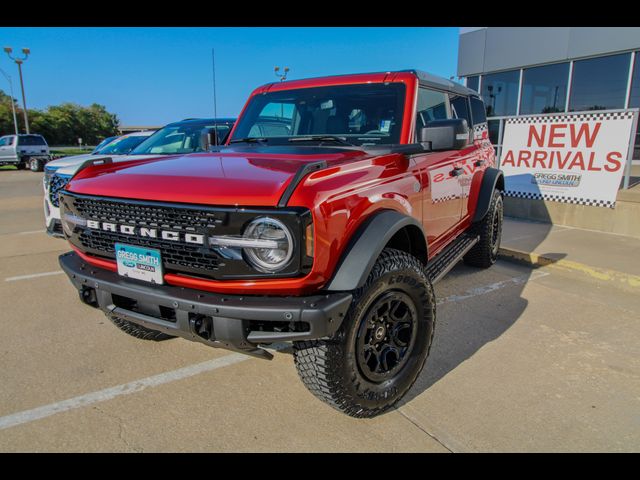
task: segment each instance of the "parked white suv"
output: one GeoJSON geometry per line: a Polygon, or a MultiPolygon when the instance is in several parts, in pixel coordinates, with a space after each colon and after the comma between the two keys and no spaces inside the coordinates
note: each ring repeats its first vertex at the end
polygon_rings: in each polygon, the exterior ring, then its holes
{"type": "Polygon", "coordinates": [[[74,174],[89,160],[96,161],[106,158],[110,158],[115,161],[137,160],[161,156],[180,155],[203,151],[202,136],[205,132],[209,134],[209,143],[214,144],[223,144],[236,119],[223,118],[225,119],[189,119],[167,125],[156,132],[137,132],[119,137],[108,144],[98,151],[91,154],[68,157],[52,161],[45,167],[44,188],[44,209],[47,232],[52,236],[63,237],[58,200],[58,192],[64,188],[74,174]],[[137,147],[125,149],[124,146],[133,144],[136,140],[137,147]]]}
{"type": "Polygon", "coordinates": [[[62,237],[58,199],[58,191],[63,188],[69,180],[84,163],[90,160],[95,161],[105,158],[110,158],[115,161],[125,159],[132,150],[154,133],[154,131],[144,131],[129,134],[114,138],[99,149],[95,149],[92,153],[88,154],[70,156],[51,161],[45,167],[45,173],[43,181],[44,191],[44,209],[47,232],[54,236],[62,237]]]}
{"type": "Polygon", "coordinates": [[[28,167],[33,171],[42,171],[43,167],[50,159],[50,152],[48,144],[42,135],[34,134],[20,134],[18,135],[8,135],[0,137],[0,166],[7,165],[14,165],[19,169],[23,169],[28,167]]]}

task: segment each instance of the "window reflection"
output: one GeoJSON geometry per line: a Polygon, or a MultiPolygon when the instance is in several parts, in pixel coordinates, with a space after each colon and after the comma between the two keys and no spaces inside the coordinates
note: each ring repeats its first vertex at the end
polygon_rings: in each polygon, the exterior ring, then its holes
{"type": "Polygon", "coordinates": [[[569,111],[616,109],[624,107],[630,60],[629,53],[582,60],[574,62],[569,111]]]}
{"type": "Polygon", "coordinates": [[[491,144],[495,146],[500,144],[499,134],[499,130],[500,120],[488,120],[488,131],[489,137],[491,144]]]}
{"type": "Polygon", "coordinates": [[[479,76],[471,76],[466,78],[466,86],[471,89],[477,91],[475,92],[479,92],[478,88],[479,86],[479,76]]]}
{"type": "Polygon", "coordinates": [[[522,97],[520,109],[520,114],[534,114],[560,112],[565,110],[566,97],[569,71],[569,63],[562,63],[524,69],[523,74],[522,97]]]}
{"type": "Polygon", "coordinates": [[[519,82],[519,70],[512,70],[514,71],[502,72],[483,76],[482,89],[482,95],[487,111],[487,116],[496,116],[515,115],[517,107],[519,82]]]}

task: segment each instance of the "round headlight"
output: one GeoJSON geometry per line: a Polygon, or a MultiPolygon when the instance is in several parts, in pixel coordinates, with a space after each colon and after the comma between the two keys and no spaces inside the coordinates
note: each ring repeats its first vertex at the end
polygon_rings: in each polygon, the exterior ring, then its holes
{"type": "Polygon", "coordinates": [[[294,245],[292,236],[288,229],[281,221],[268,217],[261,217],[252,221],[244,231],[243,238],[250,240],[256,240],[265,244],[265,247],[259,247],[243,248],[246,258],[256,270],[263,272],[270,273],[278,271],[284,268],[289,262],[293,254],[294,245]]]}

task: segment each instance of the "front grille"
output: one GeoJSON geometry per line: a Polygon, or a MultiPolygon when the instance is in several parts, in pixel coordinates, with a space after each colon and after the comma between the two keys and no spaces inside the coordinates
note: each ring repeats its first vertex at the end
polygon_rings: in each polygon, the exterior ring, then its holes
{"type": "Polygon", "coordinates": [[[101,221],[114,222],[141,227],[152,227],[193,231],[215,227],[223,222],[224,214],[211,211],[136,204],[116,202],[86,198],[74,198],[74,206],[81,217],[101,221]]]}
{"type": "Polygon", "coordinates": [[[105,256],[115,258],[115,250],[114,246],[116,242],[156,249],[160,250],[165,269],[192,273],[215,272],[222,266],[218,255],[207,249],[180,243],[140,237],[98,230],[86,229],[80,235],[80,240],[84,248],[99,252],[105,256]]]}
{"type": "Polygon", "coordinates": [[[50,177],[49,184],[49,197],[51,202],[55,207],[59,207],[59,191],[65,187],[70,180],[71,176],[65,176],[54,174],[50,177]]]}
{"type": "Polygon", "coordinates": [[[267,216],[276,218],[283,222],[294,236],[294,245],[305,245],[303,234],[311,216],[309,210],[296,207],[285,209],[263,209],[211,206],[123,199],[82,195],[64,190],[59,194],[61,213],[65,216],[76,217],[97,222],[98,228],[93,224],[77,222],[70,232],[65,232],[69,242],[81,251],[96,257],[115,260],[115,242],[160,250],[164,273],[180,273],[198,277],[221,280],[293,277],[309,273],[312,263],[307,257],[303,258],[299,248],[287,267],[275,274],[259,273],[247,262],[239,249],[213,247],[186,242],[186,234],[191,233],[207,238],[212,236],[241,235],[247,224],[259,216],[267,216]],[[162,232],[178,233],[178,241],[163,238],[162,232]],[[105,229],[105,225],[116,225],[115,231],[105,229]],[[133,227],[131,231],[122,232],[123,226],[133,227]],[[149,237],[151,229],[155,229],[155,238],[149,237]]]}
{"type": "MultiPolygon", "coordinates": [[[[141,227],[165,229],[174,231],[197,232],[206,234],[224,222],[224,212],[131,203],[116,202],[100,199],[74,197],[73,204],[78,215],[87,219],[141,227]]],[[[115,242],[151,248],[160,250],[165,270],[198,274],[215,275],[219,268],[224,266],[223,259],[215,252],[205,246],[119,233],[95,229],[85,228],[78,238],[85,249],[109,258],[115,258],[115,242]]]]}

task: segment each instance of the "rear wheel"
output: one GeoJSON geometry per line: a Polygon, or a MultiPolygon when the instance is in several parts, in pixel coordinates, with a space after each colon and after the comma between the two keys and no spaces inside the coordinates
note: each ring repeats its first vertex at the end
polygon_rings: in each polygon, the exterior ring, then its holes
{"type": "Polygon", "coordinates": [[[28,159],[21,159],[16,165],[16,167],[18,170],[22,170],[26,168],[28,159]]]}
{"type": "Polygon", "coordinates": [[[109,313],[105,313],[108,319],[122,331],[136,338],[145,340],[160,341],[167,340],[175,337],[156,330],[152,330],[121,318],[115,315],[109,313]]]}
{"type": "Polygon", "coordinates": [[[426,275],[422,264],[414,257],[404,252],[392,249],[385,249],[378,259],[364,286],[355,291],[351,307],[340,328],[331,339],[294,342],[294,357],[296,368],[303,383],[315,396],[337,409],[353,417],[374,417],[391,408],[412,386],[422,369],[430,349],[435,326],[435,300],[432,286],[426,275]]]}
{"type": "Polygon", "coordinates": [[[39,172],[43,170],[43,161],[37,158],[31,158],[29,161],[28,166],[29,164],[29,169],[33,172],[39,172]]]}
{"type": "Polygon", "coordinates": [[[464,257],[464,262],[469,265],[483,268],[487,268],[494,264],[497,259],[501,240],[503,220],[503,199],[500,191],[494,190],[488,211],[483,220],[474,226],[472,232],[480,236],[479,241],[464,257]]]}

